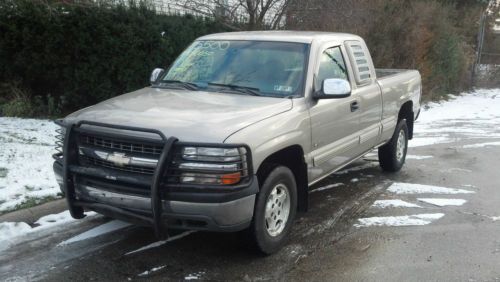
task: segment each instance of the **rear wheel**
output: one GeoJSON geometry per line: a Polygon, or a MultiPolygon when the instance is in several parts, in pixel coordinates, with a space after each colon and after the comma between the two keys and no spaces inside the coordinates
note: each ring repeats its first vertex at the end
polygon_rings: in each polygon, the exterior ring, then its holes
{"type": "Polygon", "coordinates": [[[407,124],[405,119],[400,120],[396,127],[394,134],[389,142],[378,149],[379,163],[383,170],[390,172],[395,172],[399,171],[402,167],[404,165],[407,151],[408,139],[408,129],[407,124]]]}
{"type": "Polygon", "coordinates": [[[263,183],[260,191],[257,197],[252,225],[249,230],[253,242],[259,251],[265,254],[271,254],[279,250],[285,242],[289,234],[296,214],[297,204],[297,197],[295,177],[289,168],[282,166],[276,166],[268,175],[263,183]]]}

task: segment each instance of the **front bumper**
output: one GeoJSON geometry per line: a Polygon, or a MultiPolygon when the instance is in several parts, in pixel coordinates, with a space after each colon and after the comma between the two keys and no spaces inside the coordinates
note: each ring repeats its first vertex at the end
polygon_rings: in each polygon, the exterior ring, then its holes
{"type": "MultiPolygon", "coordinates": [[[[162,229],[168,228],[198,230],[219,231],[238,231],[246,228],[251,224],[255,202],[255,196],[259,190],[257,178],[255,174],[233,188],[229,187],[215,189],[209,186],[185,187],[165,184],[162,180],[162,173],[170,162],[172,145],[177,142],[175,138],[166,139],[163,135],[152,130],[120,126],[121,129],[156,133],[162,137],[164,144],[154,175],[150,177],[138,176],[125,172],[103,168],[88,167],[79,165],[76,159],[78,149],[74,145],[75,135],[81,131],[80,126],[84,121],[76,125],[70,125],[66,129],[63,155],[54,164],[54,172],[68,203],[69,210],[74,218],[82,218],[84,209],[91,210],[111,217],[146,226],[153,226],[158,237],[163,237],[162,229]]],[[[91,125],[109,127],[117,127],[98,123],[84,122],[91,125]]]]}
{"type": "MultiPolygon", "coordinates": [[[[253,217],[256,194],[259,190],[258,183],[255,175],[249,186],[235,193],[210,193],[211,197],[203,197],[204,193],[184,193],[177,196],[178,200],[161,200],[162,210],[161,219],[166,227],[174,229],[201,230],[223,232],[231,232],[243,230],[249,226],[253,217]]],[[[145,217],[151,217],[151,198],[143,196],[120,193],[99,187],[77,184],[75,188],[75,200],[74,204],[110,217],[146,226],[151,225],[146,221],[131,215],[130,213],[145,217]]],[[[62,179],[62,165],[55,161],[54,170],[57,179],[62,179]]],[[[61,184],[61,190],[64,192],[61,184]]]]}
{"type": "MultiPolygon", "coordinates": [[[[214,203],[203,203],[180,201],[162,200],[162,219],[169,228],[217,231],[238,231],[248,227],[251,221],[253,214],[255,199],[255,195],[250,195],[244,197],[226,202],[214,203]]],[[[142,214],[147,214],[151,209],[151,200],[150,198],[133,195],[129,195],[103,190],[91,186],[78,185],[76,190],[77,194],[77,198],[87,202],[99,203],[111,207],[116,207],[142,214]]],[[[104,206],[100,211],[108,216],[117,217],[116,212],[108,211],[104,206]]],[[[122,219],[127,220],[126,214],[122,219]]]]}

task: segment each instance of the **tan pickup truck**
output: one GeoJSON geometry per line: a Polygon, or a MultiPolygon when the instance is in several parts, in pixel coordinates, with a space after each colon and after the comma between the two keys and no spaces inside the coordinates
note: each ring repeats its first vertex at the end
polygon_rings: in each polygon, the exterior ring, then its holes
{"type": "Polygon", "coordinates": [[[414,121],[420,111],[421,79],[417,70],[379,70],[374,68],[369,51],[362,38],[351,34],[281,31],[277,32],[244,32],[215,34],[202,37],[193,42],[167,70],[157,69],[152,72],[150,87],[119,96],[76,112],[57,122],[61,127],[59,153],[55,154],[54,169],[73,217],[82,219],[85,210],[92,210],[111,217],[154,227],[156,234],[162,238],[167,228],[216,231],[247,231],[258,250],[268,254],[279,250],[290,231],[297,211],[307,210],[309,186],[377,148],[382,169],[394,172],[400,170],[405,161],[408,140],[412,138],[414,121]]]}

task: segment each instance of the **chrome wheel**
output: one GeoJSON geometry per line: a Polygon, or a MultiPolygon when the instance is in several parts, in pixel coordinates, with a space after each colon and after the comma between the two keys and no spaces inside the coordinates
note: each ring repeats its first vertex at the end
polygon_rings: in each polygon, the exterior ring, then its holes
{"type": "Polygon", "coordinates": [[[280,235],[283,231],[287,223],[290,212],[290,197],[288,188],[283,184],[279,183],[272,190],[267,199],[265,211],[265,221],[266,229],[269,235],[273,237],[280,235]]]}
{"type": "Polygon", "coordinates": [[[405,151],[406,147],[406,141],[405,134],[403,130],[402,129],[399,133],[396,146],[396,158],[398,162],[401,162],[404,156],[405,151]]]}

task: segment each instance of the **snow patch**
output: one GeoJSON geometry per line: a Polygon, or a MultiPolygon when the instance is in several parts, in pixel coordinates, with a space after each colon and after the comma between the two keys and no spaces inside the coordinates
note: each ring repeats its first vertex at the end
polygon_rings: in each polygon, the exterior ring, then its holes
{"type": "Polygon", "coordinates": [[[68,210],[57,214],[52,214],[44,216],[38,219],[35,223],[35,224],[39,226],[34,228],[35,229],[41,229],[48,228],[70,222],[75,220],[71,215],[69,211],[68,210]]]}
{"type": "Polygon", "coordinates": [[[388,191],[393,193],[400,194],[469,194],[476,192],[468,190],[453,188],[448,188],[436,186],[417,184],[404,183],[394,182],[388,189],[388,191]]]}
{"type": "Polygon", "coordinates": [[[378,200],[373,203],[372,207],[379,208],[395,208],[399,207],[416,208],[421,208],[421,206],[401,200],[397,199],[393,199],[395,200],[378,200]]]}
{"type": "Polygon", "coordinates": [[[29,233],[32,229],[33,228],[26,223],[22,222],[3,222],[1,223],[0,224],[0,242],[3,242],[11,238],[13,238],[24,235],[24,234],[29,233]]]}
{"type": "Polygon", "coordinates": [[[354,183],[359,182],[359,178],[355,178],[351,179],[351,182],[354,183]]]}
{"type": "Polygon", "coordinates": [[[85,232],[73,237],[58,244],[58,246],[62,246],[96,237],[122,229],[132,225],[129,223],[118,220],[113,220],[109,222],[91,229],[85,232]]]}
{"type": "Polygon", "coordinates": [[[189,274],[183,279],[188,280],[197,280],[201,278],[205,273],[206,272],[199,272],[195,273],[189,274]]]}
{"type": "Polygon", "coordinates": [[[179,234],[168,238],[168,239],[160,241],[155,242],[145,246],[133,251],[128,252],[124,255],[129,255],[147,250],[149,249],[158,247],[163,245],[169,242],[177,240],[187,236],[197,231],[192,230],[194,231],[190,231],[184,232],[179,234]]]}
{"type": "MultiPolygon", "coordinates": [[[[28,234],[44,230],[75,221],[77,219],[73,219],[68,211],[66,211],[56,214],[52,214],[42,217],[35,222],[35,227],[31,227],[31,226],[23,222],[4,222],[0,223],[0,246],[7,247],[16,240],[28,234]]],[[[87,212],[86,215],[89,216],[93,216],[97,214],[94,212],[87,212]]]]}
{"type": "Polygon", "coordinates": [[[425,225],[429,224],[438,219],[442,218],[445,215],[442,213],[436,213],[432,214],[420,214],[404,216],[375,217],[365,218],[358,219],[359,224],[353,225],[358,228],[362,227],[379,226],[418,226],[425,225]]]}
{"type": "Polygon", "coordinates": [[[500,146],[500,142],[488,142],[486,143],[482,143],[466,145],[462,146],[462,148],[481,148],[489,146],[500,146]]]}
{"type": "Polygon", "coordinates": [[[49,120],[23,119],[17,118],[0,117],[0,211],[10,210],[21,204],[29,199],[39,199],[47,197],[56,197],[60,192],[59,186],[56,181],[52,168],[53,161],[52,154],[55,153],[54,145],[57,125],[49,120]]]}
{"type": "Polygon", "coordinates": [[[469,93],[464,93],[459,96],[453,96],[451,100],[438,103],[428,103],[422,110],[419,118],[414,125],[415,138],[409,142],[409,147],[415,147],[455,142],[465,139],[476,138],[492,139],[490,138],[500,138],[500,116],[499,112],[500,106],[500,99],[495,99],[499,94],[499,89],[479,89],[469,93]]]}
{"type": "Polygon", "coordinates": [[[344,183],[333,183],[335,184],[331,184],[326,186],[320,187],[316,189],[310,191],[310,193],[312,193],[326,190],[339,187],[344,185],[344,183]]]}
{"type": "Polygon", "coordinates": [[[150,274],[160,270],[166,267],[166,264],[165,266],[161,266],[153,268],[150,270],[145,271],[137,275],[140,277],[148,276],[150,274]]]}
{"type": "Polygon", "coordinates": [[[460,206],[466,203],[467,201],[463,199],[453,199],[435,198],[418,198],[418,202],[419,201],[431,204],[437,206],[441,207],[446,206],[460,206]]]}
{"type": "Polygon", "coordinates": [[[441,170],[439,171],[446,173],[453,173],[457,172],[461,173],[459,172],[469,173],[473,172],[472,170],[460,168],[448,168],[450,169],[441,170]]]}
{"type": "Polygon", "coordinates": [[[411,147],[417,147],[433,145],[453,142],[453,140],[452,140],[447,137],[438,136],[436,137],[414,138],[410,140],[408,146],[411,147]]]}
{"type": "Polygon", "coordinates": [[[408,155],[407,154],[406,159],[409,159],[420,160],[433,158],[433,156],[426,156],[412,155],[408,155]]]}

